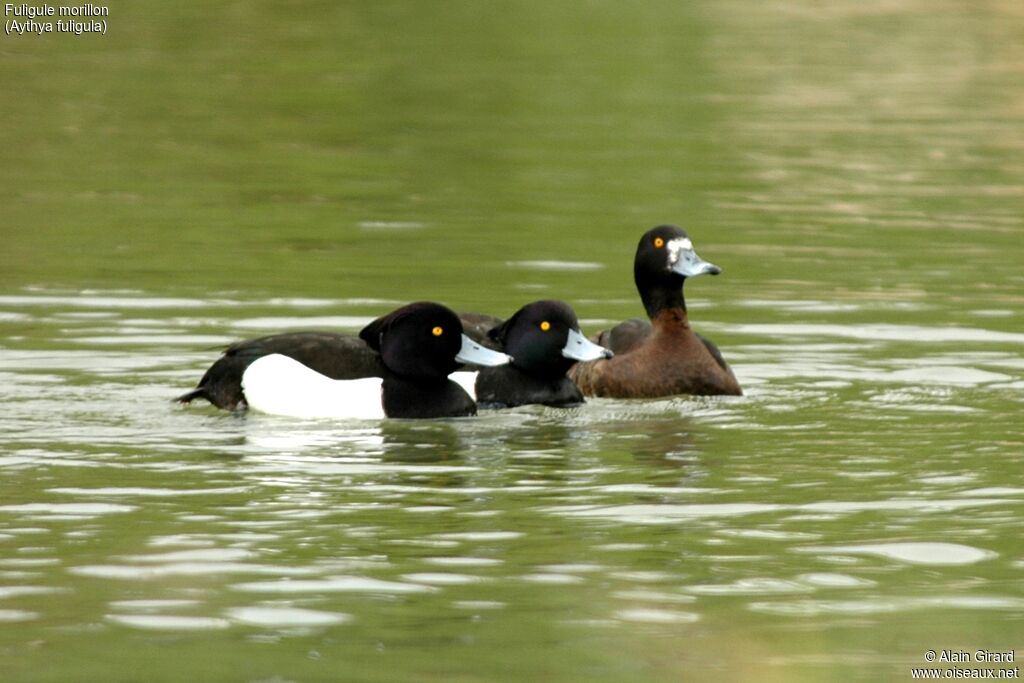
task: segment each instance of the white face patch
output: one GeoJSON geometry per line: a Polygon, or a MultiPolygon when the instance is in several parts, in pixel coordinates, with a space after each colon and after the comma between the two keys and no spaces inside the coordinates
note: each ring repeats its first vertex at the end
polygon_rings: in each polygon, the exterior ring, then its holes
{"type": "Polygon", "coordinates": [[[694,246],[689,238],[676,238],[668,242],[666,246],[668,253],[668,260],[670,269],[678,260],[681,252],[692,251],[694,246]]]}
{"type": "Polygon", "coordinates": [[[705,274],[717,274],[722,271],[716,266],[701,259],[697,254],[690,239],[681,237],[669,241],[666,245],[668,252],[668,259],[667,270],[686,277],[693,277],[705,274]]]}

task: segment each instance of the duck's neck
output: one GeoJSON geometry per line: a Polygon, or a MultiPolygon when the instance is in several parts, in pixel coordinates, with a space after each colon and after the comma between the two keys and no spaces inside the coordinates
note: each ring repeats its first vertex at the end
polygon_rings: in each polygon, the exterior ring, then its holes
{"type": "Polygon", "coordinates": [[[680,277],[662,278],[655,282],[644,282],[642,277],[637,275],[637,287],[649,319],[653,320],[664,311],[672,310],[680,312],[685,320],[686,314],[686,306],[683,294],[683,286],[684,278],[680,277]]]}
{"type": "Polygon", "coordinates": [[[686,310],[682,308],[666,308],[658,312],[655,316],[651,318],[652,325],[656,329],[673,331],[678,330],[688,330],[690,327],[686,310]]]}

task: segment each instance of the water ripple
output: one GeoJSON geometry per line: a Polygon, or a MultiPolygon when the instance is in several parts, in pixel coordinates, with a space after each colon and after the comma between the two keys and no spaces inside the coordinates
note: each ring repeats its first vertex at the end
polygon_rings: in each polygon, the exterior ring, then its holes
{"type": "Polygon", "coordinates": [[[326,593],[341,592],[397,594],[408,593],[423,593],[437,591],[434,587],[420,584],[380,580],[358,576],[335,576],[312,580],[292,580],[249,582],[231,586],[236,590],[243,591],[269,593],[326,593]]]}
{"type": "Polygon", "coordinates": [[[89,488],[64,487],[48,489],[51,493],[86,496],[114,496],[165,497],[215,495],[222,495],[248,492],[253,490],[249,487],[230,487],[199,489],[184,489],[129,487],[107,487],[89,488]]]}
{"type": "Polygon", "coordinates": [[[349,614],[290,607],[262,606],[247,606],[228,609],[225,613],[231,620],[244,625],[274,628],[318,627],[349,623],[353,618],[349,614]]]}
{"type": "Polygon", "coordinates": [[[265,574],[279,576],[299,576],[320,573],[315,567],[295,567],[227,562],[177,562],[159,566],[101,565],[89,565],[70,567],[67,571],[75,575],[111,579],[138,580],[150,580],[173,576],[209,576],[223,574],[265,574]]]}
{"type": "Polygon", "coordinates": [[[921,500],[917,499],[870,501],[832,501],[794,505],[751,503],[667,504],[591,505],[573,505],[548,507],[546,511],[553,514],[639,524],[671,524],[680,520],[722,517],[732,517],[785,511],[802,512],[851,513],[874,510],[900,510],[930,512],[947,512],[964,508],[1010,504],[1020,504],[1017,500],[996,498],[921,500]]]}
{"type": "Polygon", "coordinates": [[[853,325],[796,323],[780,324],[761,323],[757,324],[734,324],[721,327],[730,333],[739,334],[786,337],[797,336],[816,338],[827,337],[849,338],[867,341],[892,341],[916,343],[953,343],[957,342],[972,343],[1003,343],[1024,344],[1024,333],[1005,332],[974,328],[916,326],[912,325],[870,324],[853,325]]]}
{"type": "Polygon", "coordinates": [[[896,542],[890,543],[801,547],[794,551],[818,554],[860,554],[873,555],[910,564],[929,565],[968,565],[995,558],[997,553],[961,544],[936,542],[937,543],[913,542],[896,542]]]}
{"type": "Polygon", "coordinates": [[[948,609],[1018,611],[1024,609],[1024,599],[1012,597],[972,596],[946,596],[851,600],[817,600],[809,599],[792,602],[753,602],[748,607],[753,611],[782,616],[813,617],[824,615],[865,615],[898,613],[926,609],[944,610],[948,609]]]}
{"type": "Polygon", "coordinates": [[[147,614],[140,615],[110,614],[106,616],[107,620],[120,625],[145,630],[172,631],[202,631],[227,629],[230,625],[230,620],[214,617],[147,614]]]}
{"type": "Polygon", "coordinates": [[[63,518],[86,518],[109,514],[133,512],[138,509],[137,506],[109,503],[25,503],[27,504],[0,505],[0,512],[25,513],[28,518],[39,519],[47,519],[56,516],[63,518]]]}
{"type": "Polygon", "coordinates": [[[662,609],[644,608],[622,609],[614,613],[614,618],[624,621],[645,623],[668,624],[677,624],[694,623],[700,620],[700,615],[695,613],[662,609]]]}
{"type": "Polygon", "coordinates": [[[0,623],[28,621],[36,619],[40,616],[39,613],[30,611],[20,610],[0,609],[0,623]]]}

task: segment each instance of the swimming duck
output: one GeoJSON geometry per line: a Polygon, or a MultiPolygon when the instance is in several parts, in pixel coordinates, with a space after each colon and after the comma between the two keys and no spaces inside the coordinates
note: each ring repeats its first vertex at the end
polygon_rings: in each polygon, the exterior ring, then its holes
{"type": "Polygon", "coordinates": [[[691,330],[683,294],[685,279],[706,274],[717,275],[722,270],[698,256],[686,232],[675,225],[661,225],[645,233],[638,244],[634,262],[635,283],[650,321],[630,320],[597,335],[597,342],[615,352],[615,358],[576,364],[567,373],[584,395],[623,398],[647,398],[683,394],[710,395],[741,395],[742,391],[736,378],[715,345],[691,330]]]}
{"type": "Polygon", "coordinates": [[[265,337],[235,344],[206,373],[197,388],[177,399],[185,403],[200,397],[214,402],[237,397],[231,409],[247,406],[257,411],[300,417],[409,417],[422,418],[472,415],[476,413],[475,400],[447,377],[466,362],[488,367],[510,362],[508,355],[482,347],[464,335],[458,316],[446,307],[432,302],[417,302],[403,307],[368,324],[357,338],[323,333],[297,333],[265,337]],[[344,380],[333,379],[328,372],[343,376],[344,380]]]}
{"type": "MultiPolygon", "coordinates": [[[[497,347],[512,356],[512,362],[503,366],[486,368],[477,373],[456,372],[453,378],[457,381],[472,381],[476,399],[482,407],[500,408],[531,404],[563,407],[583,403],[583,397],[578,388],[565,374],[575,362],[612,357],[612,352],[588,340],[581,331],[574,310],[563,301],[545,300],[531,303],[521,308],[506,321],[490,328],[486,335],[497,347]]],[[[463,314],[463,319],[478,319],[482,317],[463,314]]]]}

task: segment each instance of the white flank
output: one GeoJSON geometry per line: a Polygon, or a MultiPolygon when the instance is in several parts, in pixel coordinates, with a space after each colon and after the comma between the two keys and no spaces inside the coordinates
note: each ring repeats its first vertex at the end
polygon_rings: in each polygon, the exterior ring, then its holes
{"type": "Polygon", "coordinates": [[[450,374],[449,379],[460,385],[469,395],[475,402],[477,399],[475,389],[475,385],[478,372],[465,371],[461,371],[450,374]]]}
{"type": "Polygon", "coordinates": [[[260,358],[249,365],[242,377],[242,386],[246,401],[251,409],[265,413],[304,418],[338,418],[377,419],[385,417],[382,405],[382,379],[375,377],[352,380],[333,380],[284,355],[272,354],[260,358]]]}

